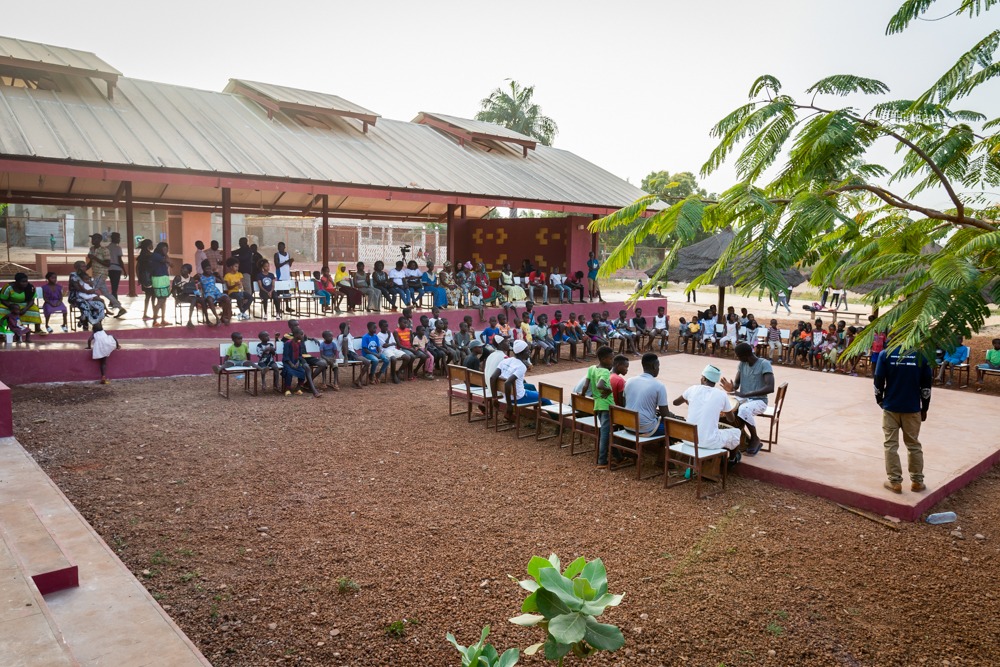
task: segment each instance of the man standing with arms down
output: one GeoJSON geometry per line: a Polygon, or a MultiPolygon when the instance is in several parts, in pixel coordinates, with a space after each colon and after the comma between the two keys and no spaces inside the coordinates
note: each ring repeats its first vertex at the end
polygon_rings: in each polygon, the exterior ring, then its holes
{"type": "Polygon", "coordinates": [[[894,493],[902,493],[902,471],[898,451],[900,430],[908,453],[908,470],[911,481],[911,491],[923,491],[926,487],[924,483],[922,446],[918,439],[921,423],[926,420],[931,396],[932,374],[929,364],[915,352],[905,352],[896,347],[880,355],[876,367],[874,380],[876,401],[883,410],[884,451],[887,480],[883,486],[894,493]]]}

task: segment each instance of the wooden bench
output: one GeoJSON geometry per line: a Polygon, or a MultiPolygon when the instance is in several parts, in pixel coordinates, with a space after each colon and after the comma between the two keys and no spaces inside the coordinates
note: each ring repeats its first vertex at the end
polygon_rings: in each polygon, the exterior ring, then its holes
{"type": "Polygon", "coordinates": [[[815,314],[820,317],[824,313],[830,314],[835,322],[842,318],[854,317],[854,325],[861,325],[861,316],[866,316],[867,314],[859,311],[855,312],[845,311],[839,311],[834,309],[834,310],[817,311],[815,314]]]}

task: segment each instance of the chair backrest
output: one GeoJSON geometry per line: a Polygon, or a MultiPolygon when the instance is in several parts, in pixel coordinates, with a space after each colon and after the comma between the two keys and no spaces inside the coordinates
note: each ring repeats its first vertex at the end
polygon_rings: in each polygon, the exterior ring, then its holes
{"type": "Polygon", "coordinates": [[[252,289],[254,293],[260,292],[260,285],[259,281],[253,281],[252,284],[252,289]]]}
{"type": "Polygon", "coordinates": [[[522,281],[520,276],[514,276],[513,279],[515,285],[521,285],[522,281]]]}
{"type": "Polygon", "coordinates": [[[790,334],[790,329],[781,329],[780,332],[781,340],[786,343],[789,342],[790,334]]]}
{"type": "Polygon", "coordinates": [[[284,342],[279,340],[274,343],[275,349],[275,357],[279,357],[283,354],[283,350],[284,342]]]}
{"type": "Polygon", "coordinates": [[[218,290],[223,294],[226,294],[226,286],[222,283],[216,283],[215,285],[218,290]]]}
{"type": "Polygon", "coordinates": [[[697,425],[688,423],[684,421],[668,417],[664,419],[665,429],[665,435],[668,440],[678,440],[690,443],[694,446],[696,455],[698,447],[698,436],[697,425]]]}
{"type": "Polygon", "coordinates": [[[738,334],[740,339],[746,339],[747,337],[748,330],[746,326],[742,326],[739,328],[739,332],[738,334]]]}
{"type": "Polygon", "coordinates": [[[299,280],[297,284],[297,289],[301,292],[310,292],[310,293],[315,291],[315,281],[311,280],[299,280]]]}
{"type": "Polygon", "coordinates": [[[571,405],[574,412],[581,412],[587,415],[595,415],[594,404],[594,399],[590,397],[581,394],[573,393],[571,396],[571,405]]]}
{"type": "Polygon", "coordinates": [[[774,419],[778,421],[781,412],[788,386],[787,382],[781,384],[778,388],[776,392],[774,404],[774,419]]]}
{"type": "Polygon", "coordinates": [[[361,351],[362,347],[362,337],[354,337],[352,341],[352,350],[356,352],[361,351]]]}
{"type": "Polygon", "coordinates": [[[320,350],[319,344],[314,341],[310,340],[305,340],[305,352],[308,354],[319,354],[320,350]]]}
{"type": "Polygon", "coordinates": [[[539,396],[540,400],[548,399],[557,405],[563,404],[563,388],[557,386],[539,382],[538,386],[539,396]]]}
{"type": "Polygon", "coordinates": [[[471,386],[483,387],[485,388],[487,384],[484,371],[467,370],[468,378],[468,384],[471,386]]]}
{"type": "Polygon", "coordinates": [[[758,343],[765,343],[767,336],[767,331],[764,327],[759,327],[756,331],[756,338],[758,343]]]}
{"type": "Polygon", "coordinates": [[[220,359],[224,359],[226,357],[228,348],[232,343],[229,342],[225,343],[219,343],[219,353],[220,359]]]}
{"type": "Polygon", "coordinates": [[[450,385],[459,384],[467,384],[467,368],[453,364],[449,364],[447,367],[449,383],[450,385]]]}
{"type": "Polygon", "coordinates": [[[286,280],[282,281],[274,281],[274,287],[275,291],[291,291],[294,286],[294,282],[290,280],[286,280]]]}
{"type": "Polygon", "coordinates": [[[638,433],[639,429],[639,417],[637,411],[631,410],[614,405],[610,405],[610,412],[612,431],[614,431],[617,425],[634,433],[638,433]]]}
{"type": "Polygon", "coordinates": [[[721,336],[725,334],[725,325],[718,322],[715,326],[715,334],[721,336]]]}

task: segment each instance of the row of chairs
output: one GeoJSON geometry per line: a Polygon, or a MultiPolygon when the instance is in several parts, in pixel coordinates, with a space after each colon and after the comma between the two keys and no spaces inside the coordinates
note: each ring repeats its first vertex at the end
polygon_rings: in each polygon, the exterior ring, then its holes
{"type": "MultiPolygon", "coordinates": [[[[244,391],[256,396],[256,381],[253,376],[263,371],[256,365],[260,359],[255,353],[251,353],[248,365],[233,366],[219,369],[217,390],[220,396],[230,399],[230,379],[240,375],[244,375],[244,391]],[[225,379],[225,389],[223,392],[223,379],[225,379]]],[[[281,388],[280,379],[282,368],[281,358],[284,345],[283,341],[275,341],[275,365],[271,368],[273,376],[273,388],[275,392],[280,392],[281,388]]],[[[352,383],[362,362],[346,360],[342,356],[337,363],[337,369],[351,369],[352,383]]],[[[305,343],[305,350],[307,354],[318,355],[320,351],[318,343],[308,339],[305,343]]],[[[227,351],[231,343],[219,343],[220,365],[225,358],[227,351]]],[[[361,338],[353,338],[352,349],[360,354],[361,346],[361,338]]],[[[333,368],[328,367],[321,378],[325,381],[332,381],[333,368]]]]}
{"type": "MultiPolygon", "coordinates": [[[[564,389],[542,382],[538,383],[539,400],[535,403],[514,406],[512,420],[502,418],[506,412],[507,404],[500,385],[490,386],[483,372],[451,364],[448,368],[449,415],[454,416],[465,414],[468,422],[485,421],[485,426],[499,432],[513,429],[518,439],[535,435],[536,441],[558,437],[559,447],[569,447],[571,456],[593,452],[597,463],[599,427],[593,399],[579,394],[570,394],[570,405],[564,404],[564,389]],[[564,431],[568,421],[571,441],[565,445],[564,431]],[[545,425],[552,426],[553,432],[545,436],[543,429],[545,425]],[[594,442],[592,448],[584,448],[588,438],[594,442]],[[534,429],[526,426],[533,421],[534,429]]],[[[665,436],[643,436],[639,434],[638,412],[612,405],[610,412],[612,433],[609,456],[619,453],[626,459],[624,463],[608,466],[612,469],[635,466],[638,480],[664,474],[664,485],[669,488],[691,480],[696,481],[696,497],[701,498],[722,491],[726,487],[728,450],[699,448],[697,426],[680,420],[664,418],[665,436]],[[663,450],[663,470],[643,476],[644,452],[651,448],[663,450]],[[702,484],[705,479],[721,483],[720,487],[710,494],[702,494],[702,484]]],[[[782,384],[779,388],[773,405],[763,417],[770,419],[769,437],[765,442],[767,451],[777,442],[780,414],[788,384],[782,384]]]]}

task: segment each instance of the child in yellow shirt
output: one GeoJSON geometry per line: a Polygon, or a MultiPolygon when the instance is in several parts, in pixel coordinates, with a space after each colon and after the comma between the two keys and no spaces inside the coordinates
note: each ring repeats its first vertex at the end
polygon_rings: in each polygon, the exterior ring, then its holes
{"type": "Polygon", "coordinates": [[[229,295],[232,302],[237,305],[240,312],[236,319],[245,320],[251,319],[248,311],[253,299],[252,294],[248,294],[243,291],[243,275],[238,268],[239,260],[234,257],[226,261],[226,271],[223,277],[227,295],[229,295]]]}

